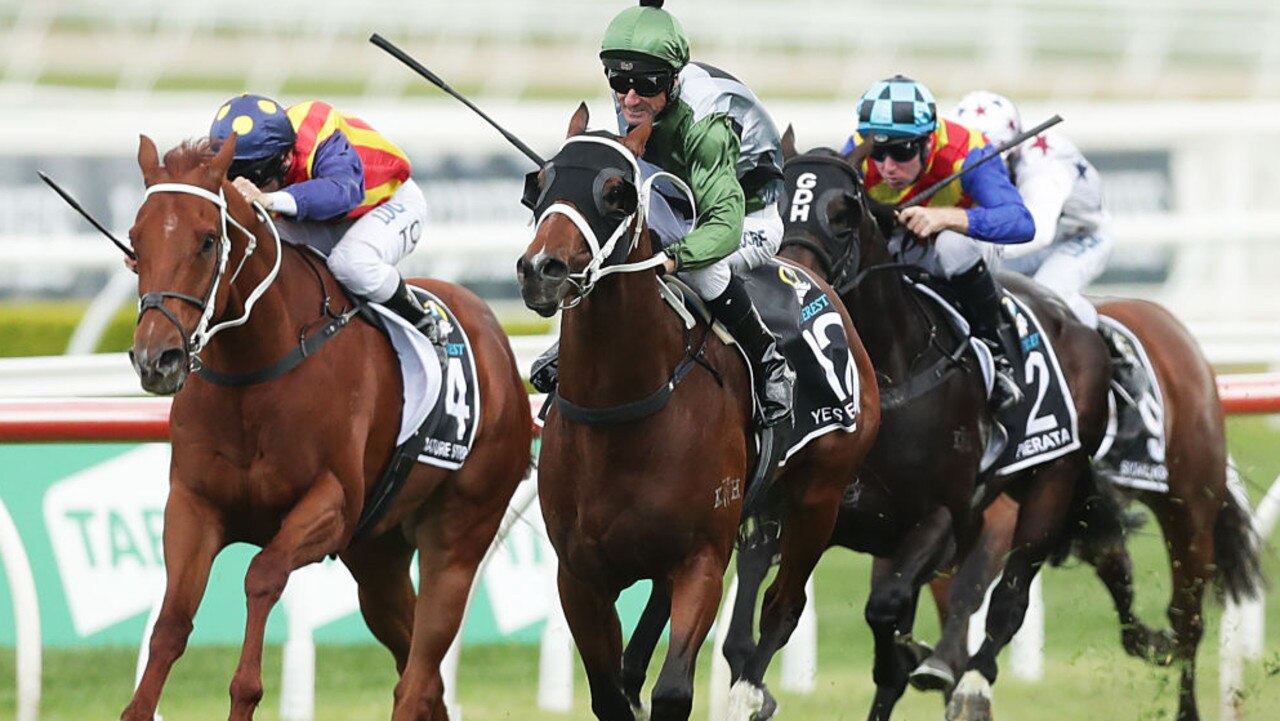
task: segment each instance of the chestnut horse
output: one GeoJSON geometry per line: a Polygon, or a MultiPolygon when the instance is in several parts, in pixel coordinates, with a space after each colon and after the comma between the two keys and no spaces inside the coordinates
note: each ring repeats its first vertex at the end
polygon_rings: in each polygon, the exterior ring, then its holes
{"type": "MultiPolygon", "coordinates": [[[[642,156],[651,128],[646,123],[620,139],[598,131],[584,136],[588,118],[585,104],[573,115],[566,144],[538,176],[541,212],[534,239],[516,266],[526,306],[547,317],[563,307],[559,360],[560,396],[545,419],[539,472],[539,493],[549,536],[558,556],[558,583],[565,614],[587,672],[594,715],[605,721],[635,721],[646,664],[668,615],[671,622],[671,646],[652,693],[652,720],[688,719],[692,706],[695,659],[720,605],[723,576],[739,526],[744,485],[753,468],[751,383],[742,357],[700,320],[687,326],[661,297],[654,267],[664,258],[646,241],[645,198],[635,158],[642,156]],[[643,660],[624,681],[622,631],[614,605],[621,591],[641,579],[652,579],[651,616],[662,620],[634,636],[627,657],[643,660]]],[[[805,602],[804,585],[829,536],[843,489],[870,445],[878,422],[878,404],[869,363],[842,308],[840,316],[859,370],[862,414],[857,431],[826,433],[792,456],[772,487],[788,498],[782,540],[782,567],[765,606],[759,672],[793,630],[805,602]]]]}
{"type": "MultiPolygon", "coordinates": [[[[1052,340],[1077,409],[1081,448],[1039,466],[1002,477],[980,472],[983,444],[995,421],[988,410],[983,381],[961,335],[952,329],[946,317],[907,287],[888,249],[881,224],[894,222],[870,202],[849,158],[822,149],[797,156],[790,128],[783,139],[787,181],[786,199],[810,204],[809,213],[783,213],[788,223],[781,254],[813,268],[835,285],[867,346],[880,384],[882,411],[880,435],[863,468],[847,493],[830,543],[870,553],[880,558],[865,612],[875,640],[874,680],[878,688],[868,719],[887,720],[922,654],[909,643],[919,589],[938,572],[952,565],[976,540],[982,524],[981,509],[1005,490],[1024,500],[1007,579],[993,595],[987,644],[970,665],[990,682],[996,677],[996,655],[1021,624],[1026,605],[1026,588],[1043,561],[1063,538],[1070,510],[1084,502],[1090,455],[1103,439],[1107,417],[1108,353],[1099,335],[1076,321],[1067,307],[1030,281],[1002,277],[1003,283],[1034,310],[1052,340]],[[792,217],[808,217],[813,223],[792,223],[792,217]]],[[[753,549],[739,555],[740,591],[726,652],[733,668],[750,645],[751,601],[767,566],[768,553],[753,549]]]]}
{"type": "Polygon", "coordinates": [[[166,153],[162,166],[153,141],[142,136],[138,159],[148,191],[130,235],[137,254],[141,308],[131,354],[146,391],[174,395],[170,421],[172,459],[163,535],[167,585],[141,681],[122,718],[128,721],[151,721],[171,666],[183,652],[216,555],[231,542],[248,542],[262,547],[246,572],[247,617],[244,644],[230,687],[230,720],[250,720],[262,697],[261,662],[266,621],[293,570],[331,555],[340,557],[358,583],[361,612],[373,635],[391,651],[400,675],[392,718],[401,721],[445,720],[440,662],[457,634],[475,572],[496,533],[509,500],[528,466],[531,435],[527,394],[504,333],[483,301],[462,288],[438,281],[418,281],[445,301],[472,340],[483,403],[472,451],[458,471],[415,463],[400,491],[377,521],[355,533],[398,438],[403,385],[395,353],[380,331],[358,318],[323,261],[308,250],[281,243],[271,222],[249,205],[226,179],[236,143],[234,134],[215,155],[206,142],[184,144],[166,153]],[[191,371],[200,369],[253,380],[239,387],[216,384],[191,371]],[[421,591],[414,593],[409,564],[417,551],[421,591]],[[301,361],[283,374],[264,373],[290,358],[301,361]]]}
{"type": "MultiPolygon", "coordinates": [[[[1108,513],[1090,513],[1075,522],[1087,524],[1086,541],[1075,554],[1092,565],[1112,597],[1120,620],[1122,645],[1128,654],[1161,665],[1180,666],[1177,721],[1195,721],[1200,719],[1195,695],[1196,655],[1203,631],[1203,594],[1209,585],[1238,601],[1255,594],[1262,586],[1262,576],[1248,509],[1228,485],[1224,421],[1213,370],[1187,329],[1163,307],[1145,300],[1104,299],[1097,305],[1100,313],[1123,323],[1143,344],[1154,369],[1164,407],[1163,421],[1168,491],[1116,488],[1124,501],[1139,500],[1151,510],[1161,527],[1169,556],[1172,592],[1166,613],[1172,628],[1160,631],[1149,628],[1134,615],[1133,567],[1123,539],[1124,526],[1108,513]]],[[[942,639],[937,648],[937,658],[954,667],[963,667],[969,614],[979,605],[987,584],[1001,571],[1017,514],[1017,506],[1006,501],[989,507],[983,543],[967,558],[953,581],[934,587],[945,618],[942,639]]]]}

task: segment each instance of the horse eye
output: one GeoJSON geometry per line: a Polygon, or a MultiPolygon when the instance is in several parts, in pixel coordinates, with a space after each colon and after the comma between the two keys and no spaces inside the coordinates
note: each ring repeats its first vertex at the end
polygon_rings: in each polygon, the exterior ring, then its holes
{"type": "Polygon", "coordinates": [[[207,253],[212,250],[218,239],[215,233],[209,232],[204,235],[201,250],[202,253],[207,253]]]}

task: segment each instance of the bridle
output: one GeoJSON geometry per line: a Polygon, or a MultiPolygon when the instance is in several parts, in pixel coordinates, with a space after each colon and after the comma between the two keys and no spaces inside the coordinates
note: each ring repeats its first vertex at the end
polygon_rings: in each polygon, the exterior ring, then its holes
{"type": "Polygon", "coordinates": [[[176,327],[183,340],[183,347],[188,356],[189,370],[200,370],[199,354],[216,334],[226,329],[242,325],[248,321],[254,305],[273,283],[281,266],[282,245],[279,233],[267,210],[255,202],[253,207],[258,218],[267,224],[275,241],[276,257],[271,270],[245,300],[243,314],[237,318],[221,322],[210,327],[214,313],[214,302],[228,265],[231,250],[230,225],[248,237],[245,253],[227,283],[233,284],[257,246],[257,237],[230,214],[223,187],[216,194],[200,186],[182,183],[158,183],[147,188],[144,198],[144,202],[156,193],[177,193],[197,196],[211,202],[219,208],[221,219],[221,236],[218,259],[208,289],[203,298],[173,291],[155,291],[144,294],[139,301],[138,324],[147,310],[157,310],[176,327]],[[202,313],[195,328],[188,332],[175,315],[164,303],[171,298],[191,304],[202,313]]]}
{"type": "MultiPolygon", "coordinates": [[[[619,220],[617,226],[602,245],[596,232],[580,209],[562,200],[554,201],[541,212],[535,225],[535,234],[551,215],[562,215],[569,219],[583,235],[591,251],[591,259],[581,271],[568,274],[567,282],[576,289],[572,299],[561,302],[560,309],[567,310],[576,307],[594,288],[601,279],[611,274],[640,271],[661,265],[667,257],[659,252],[641,262],[605,264],[619,251],[618,243],[631,228],[631,237],[622,258],[628,257],[638,244],[647,220],[654,182],[661,178],[668,179],[687,196],[693,208],[693,192],[683,180],[662,170],[641,181],[641,171],[633,153],[618,141],[607,137],[592,135],[577,135],[567,139],[561,149],[561,153],[573,143],[595,143],[614,149],[625,161],[631,177],[623,179],[637,189],[636,209],[619,220]]],[[[696,207],[691,215],[696,220],[696,207]]]]}

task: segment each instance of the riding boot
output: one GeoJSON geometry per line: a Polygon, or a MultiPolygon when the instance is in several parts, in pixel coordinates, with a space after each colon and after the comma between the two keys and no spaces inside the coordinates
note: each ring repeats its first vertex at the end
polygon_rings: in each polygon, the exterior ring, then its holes
{"type": "Polygon", "coordinates": [[[558,386],[558,359],[559,345],[557,341],[534,360],[531,366],[529,379],[532,386],[537,390],[545,394],[549,394],[558,386]]]}
{"type": "Polygon", "coordinates": [[[1014,360],[1021,361],[1020,346],[1014,330],[1006,320],[1001,308],[1001,293],[992,274],[987,267],[985,261],[979,260],[974,267],[952,278],[949,283],[959,298],[961,307],[972,328],[972,334],[984,342],[992,351],[995,373],[991,398],[992,405],[998,411],[1002,411],[1021,402],[1023,395],[1015,379],[1014,360]]]}
{"type": "Polygon", "coordinates": [[[713,316],[725,325],[741,345],[752,365],[756,393],[760,402],[760,426],[767,428],[788,420],[792,415],[795,373],[778,350],[776,337],[764,324],[741,280],[736,276],[732,276],[728,288],[718,297],[706,302],[713,316]]]}
{"type": "Polygon", "coordinates": [[[442,364],[447,360],[447,341],[441,328],[437,314],[423,305],[402,278],[395,292],[388,300],[382,302],[383,306],[398,314],[421,332],[433,344],[442,364]]]}

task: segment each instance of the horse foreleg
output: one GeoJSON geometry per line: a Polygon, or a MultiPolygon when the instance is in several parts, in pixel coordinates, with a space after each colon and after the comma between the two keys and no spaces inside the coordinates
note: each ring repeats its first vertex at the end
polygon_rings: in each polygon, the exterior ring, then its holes
{"type": "MultiPolygon", "coordinates": [[[[911,672],[910,683],[920,690],[939,690],[949,695],[957,680],[956,672],[966,667],[969,661],[968,638],[970,618],[981,606],[989,586],[1001,573],[1009,550],[1017,520],[1018,505],[1007,496],[1001,495],[985,510],[982,531],[977,542],[965,557],[943,592],[947,597],[939,602],[940,616],[943,624],[941,636],[933,654],[911,672]]],[[[941,591],[934,585],[935,599],[941,591]]]]}
{"type": "Polygon", "coordinates": [[[736,562],[736,570],[738,581],[737,591],[722,653],[728,662],[731,673],[731,679],[735,682],[741,679],[750,658],[756,649],[755,632],[755,610],[760,590],[781,544],[776,536],[763,534],[759,542],[739,549],[736,562]]]}
{"type": "Polygon", "coordinates": [[[635,721],[636,717],[631,704],[623,693],[620,680],[620,660],[622,652],[622,638],[620,622],[614,604],[619,594],[615,591],[607,592],[575,577],[561,564],[558,573],[558,586],[565,617],[584,665],[590,690],[592,710],[599,721],[635,721]]]}
{"type": "MultiPolygon", "coordinates": [[[[1059,540],[1071,504],[1076,482],[1088,470],[1084,460],[1073,456],[1068,456],[1047,467],[1032,478],[1025,497],[1021,498],[1012,546],[1002,577],[992,592],[987,619],[985,641],[969,663],[968,670],[982,677],[981,681],[971,679],[982,687],[980,695],[956,688],[948,705],[948,719],[956,718],[959,711],[975,703],[986,712],[990,709],[989,685],[995,683],[998,671],[996,657],[1021,626],[1028,606],[1030,585],[1053,546],[1059,540]]],[[[962,678],[967,689],[970,684],[962,678]]]]}
{"type": "Polygon", "coordinates": [[[694,672],[697,654],[716,616],[722,592],[722,581],[727,559],[714,550],[709,549],[692,559],[672,576],[672,604],[670,646],[652,694],[651,721],[687,721],[692,709],[694,672]]]}
{"type": "Polygon", "coordinates": [[[248,721],[262,698],[261,660],[266,625],[269,614],[282,594],[290,574],[294,569],[317,561],[338,550],[344,526],[343,508],[345,504],[342,488],[336,477],[330,475],[317,482],[285,517],[277,534],[251,561],[245,577],[247,615],[244,641],[239,662],[230,686],[231,704],[230,721],[248,721]]]}
{"type": "Polygon", "coordinates": [[[409,573],[414,548],[405,542],[398,528],[378,538],[371,540],[345,552],[340,556],[357,583],[361,613],[370,631],[393,655],[398,673],[402,675],[408,662],[414,615],[415,593],[409,573]]]}
{"type": "Polygon", "coordinates": [[[898,553],[874,580],[865,609],[865,618],[872,631],[875,645],[873,675],[877,689],[868,718],[874,721],[887,721],[894,707],[906,688],[909,669],[903,663],[900,634],[907,634],[912,627],[919,588],[955,550],[951,540],[953,526],[950,512],[946,507],[938,506],[905,536],[898,547],[898,553]]]}
{"type": "Polygon", "coordinates": [[[475,575],[498,530],[505,510],[507,495],[496,494],[474,501],[449,487],[446,493],[438,494],[424,506],[423,515],[414,532],[417,549],[420,579],[414,612],[411,650],[407,664],[396,687],[392,721],[443,721],[448,718],[444,697],[445,689],[440,667],[462,624],[475,575]]]}
{"type": "Polygon", "coordinates": [[[671,587],[664,582],[654,581],[649,599],[625,648],[622,659],[621,680],[623,690],[632,706],[637,709],[641,707],[640,695],[652,656],[663,631],[670,617],[671,607],[671,587]]]}
{"type": "Polygon", "coordinates": [[[1195,692],[1196,654],[1204,631],[1203,610],[1203,593],[1211,579],[1214,554],[1213,523],[1202,508],[1191,508],[1192,504],[1169,501],[1163,511],[1157,513],[1170,555],[1172,593],[1167,612],[1173,631],[1173,657],[1180,669],[1178,721],[1198,721],[1199,715],[1195,692]]]}
{"type": "Polygon", "coordinates": [[[196,498],[183,485],[175,483],[171,488],[164,519],[163,544],[167,583],[161,607],[149,644],[149,653],[145,669],[131,701],[121,715],[122,721],[151,721],[154,717],[161,691],[173,664],[183,653],[192,628],[192,621],[205,591],[213,559],[224,544],[223,530],[216,514],[206,503],[196,498]]]}
{"type": "Polygon", "coordinates": [[[776,702],[765,687],[764,675],[775,654],[786,644],[799,621],[807,601],[805,585],[829,542],[838,512],[842,487],[808,485],[801,497],[794,500],[782,526],[781,541],[781,556],[778,575],[765,594],[761,612],[760,642],[750,657],[740,680],[735,681],[731,694],[730,709],[740,709],[747,705],[742,702],[734,704],[734,698],[746,693],[752,701],[749,707],[755,707],[754,699],[759,698],[761,705],[756,714],[730,715],[731,720],[768,719],[776,712],[776,702]]]}

